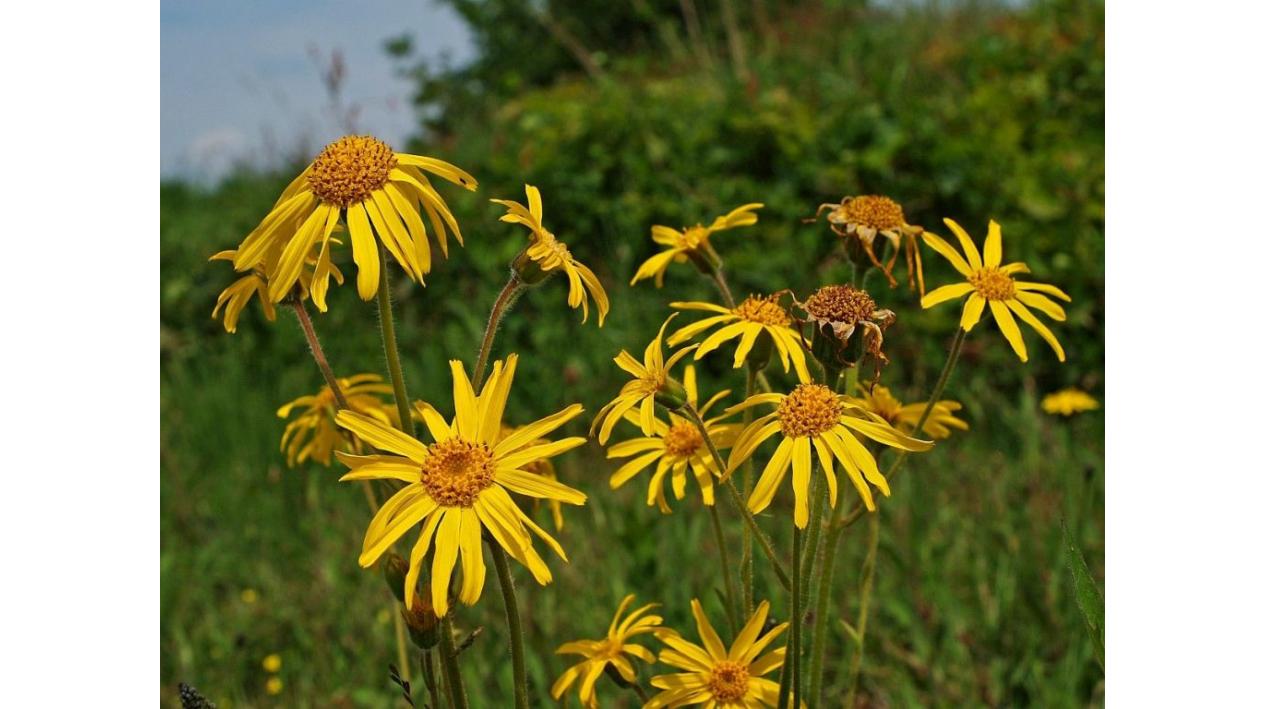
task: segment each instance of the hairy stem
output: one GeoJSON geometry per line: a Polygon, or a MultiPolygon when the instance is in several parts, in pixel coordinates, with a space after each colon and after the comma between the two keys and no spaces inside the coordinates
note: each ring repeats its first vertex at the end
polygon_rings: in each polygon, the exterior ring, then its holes
{"type": "Polygon", "coordinates": [[[737,601],[730,571],[728,554],[718,510],[716,504],[704,505],[709,511],[713,530],[720,556],[720,567],[726,594],[725,603],[725,612],[728,618],[731,632],[736,633],[741,626],[738,622],[738,614],[733,607],[737,601]]]}
{"type": "Polygon", "coordinates": [[[513,579],[509,568],[506,552],[497,544],[491,541],[488,545],[492,555],[504,601],[505,610],[510,632],[510,650],[514,681],[515,709],[527,709],[528,704],[525,656],[522,627],[513,579]]]}
{"type": "Polygon", "coordinates": [[[499,294],[492,307],[475,366],[473,377],[473,388],[477,392],[483,381],[487,362],[500,322],[505,314],[512,305],[525,286],[515,273],[511,273],[509,280],[499,294]]]}
{"type": "Polygon", "coordinates": [[[457,662],[453,638],[453,631],[451,619],[451,612],[441,619],[439,631],[439,643],[440,663],[445,676],[449,702],[452,709],[467,709],[468,705],[464,687],[457,662]]]}
{"type": "Polygon", "coordinates": [[[327,385],[331,390],[339,410],[348,408],[345,397],[322,348],[307,310],[305,302],[297,298],[293,298],[288,301],[295,313],[313,357],[327,385]]]}
{"type": "Polygon", "coordinates": [[[431,707],[434,709],[441,709],[438,681],[435,673],[434,662],[434,652],[431,650],[422,651],[421,662],[422,676],[427,688],[431,707]]]}
{"type": "Polygon", "coordinates": [[[388,265],[385,248],[379,244],[380,274],[380,281],[377,294],[377,302],[380,319],[382,341],[400,421],[400,430],[410,436],[415,436],[415,430],[409,410],[410,403],[402,370],[390,297],[390,285],[388,265]]]}

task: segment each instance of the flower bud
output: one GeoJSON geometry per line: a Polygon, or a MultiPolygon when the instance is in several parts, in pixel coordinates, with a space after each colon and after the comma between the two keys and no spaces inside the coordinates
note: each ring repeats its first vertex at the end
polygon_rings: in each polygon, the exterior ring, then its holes
{"type": "Polygon", "coordinates": [[[391,591],[400,602],[404,602],[406,577],[408,570],[407,561],[397,554],[392,552],[387,554],[382,558],[381,569],[383,576],[391,591]]]}
{"type": "Polygon", "coordinates": [[[440,621],[433,609],[429,587],[427,586],[419,591],[414,598],[412,609],[405,607],[401,608],[401,613],[413,643],[423,650],[433,649],[439,642],[438,630],[440,621]]]}
{"type": "Polygon", "coordinates": [[[528,252],[529,246],[521,251],[511,262],[511,270],[521,282],[527,285],[535,285],[546,279],[551,273],[542,269],[539,263],[531,258],[528,252]]]}
{"type": "Polygon", "coordinates": [[[660,386],[654,397],[656,402],[673,411],[679,410],[688,404],[688,396],[687,392],[682,384],[673,378],[667,377],[663,385],[660,386]]]}

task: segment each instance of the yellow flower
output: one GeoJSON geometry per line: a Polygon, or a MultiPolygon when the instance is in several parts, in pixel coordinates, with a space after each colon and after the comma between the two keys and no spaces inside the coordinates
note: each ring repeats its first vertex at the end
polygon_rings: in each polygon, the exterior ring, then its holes
{"type": "Polygon", "coordinates": [[[556,499],[569,504],[583,505],[587,497],[579,491],[522,470],[525,465],[557,455],[585,443],[584,437],[569,437],[553,443],[530,445],[583,412],[577,403],[501,438],[502,418],[516,368],[517,355],[510,355],[505,362],[497,361],[481,392],[476,395],[461,362],[450,361],[456,414],[450,424],[431,406],[422,404],[420,413],[435,442],[429,446],[371,417],[348,411],[338,412],[337,423],[386,454],[361,456],[338,453],[338,459],[353,469],[341,480],[396,479],[407,484],[381,507],[367,528],[359,563],[368,568],[406,532],[420,524],[420,534],[409,559],[405,585],[405,605],[412,607],[423,559],[434,543],[430,584],[436,616],[445,616],[449,606],[448,590],[459,552],[463,571],[458,597],[469,606],[481,596],[486,569],[482,555],[482,535],[484,528],[509,555],[527,567],[540,585],[552,581],[551,573],[535,549],[529,532],[534,532],[565,561],[566,555],[559,543],[522,512],[508,493],[512,491],[533,498],[556,499]]]}
{"type": "Polygon", "coordinates": [[[1072,387],[1049,394],[1042,399],[1041,406],[1044,411],[1049,414],[1059,414],[1065,416],[1069,416],[1087,411],[1099,409],[1099,404],[1093,397],[1079,389],[1072,387]]]}
{"type": "Polygon", "coordinates": [[[606,637],[601,640],[582,640],[565,643],[557,649],[556,653],[580,655],[586,659],[570,667],[561,674],[551,688],[552,697],[559,701],[564,693],[579,680],[578,693],[582,706],[592,709],[598,706],[595,684],[608,666],[613,667],[626,682],[635,682],[637,673],[630,656],[652,664],[655,660],[654,654],[643,645],[627,642],[633,637],[650,633],[661,636],[671,632],[659,627],[664,619],[658,615],[645,615],[659,604],[648,604],[637,609],[621,620],[622,614],[636,597],[630,593],[621,602],[609,626],[606,637]]]}
{"type": "MultiPolygon", "coordinates": [[[[682,416],[669,412],[667,424],[655,417],[653,435],[632,439],[611,446],[607,454],[610,459],[638,456],[617,469],[610,479],[611,488],[617,489],[657,460],[657,466],[650,481],[646,505],[657,504],[664,513],[670,512],[665,499],[663,482],[667,473],[671,472],[672,488],[677,500],[683,499],[687,480],[686,471],[691,469],[698,482],[705,505],[714,505],[714,481],[722,472],[712,457],[694,423],[682,416]]],[[[705,419],[707,412],[730,391],[724,390],[713,396],[698,410],[710,437],[718,449],[729,448],[741,425],[719,423],[724,416],[705,419]]],[[[689,365],[685,370],[684,385],[689,403],[697,408],[698,398],[695,369],[689,365]]],[[[629,409],[624,415],[625,419],[634,424],[639,421],[629,409]]]]}
{"type": "Polygon", "coordinates": [[[799,384],[790,394],[772,393],[756,394],[728,411],[734,412],[758,405],[775,404],[776,410],[751,422],[738,437],[729,456],[727,475],[749,458],[759,445],[778,432],[782,438],[751,493],[748,504],[752,513],[759,513],[770,504],[787,471],[793,468],[792,483],[795,500],[795,525],[804,529],[808,523],[809,487],[813,466],[813,450],[825,473],[831,506],[836,503],[837,485],[833,463],[836,458],[840,462],[869,510],[876,508],[869,483],[889,497],[890,489],[874,458],[856,434],[891,447],[912,451],[924,451],[933,446],[931,442],[913,438],[896,430],[886,421],[865,409],[858,400],[837,394],[823,384],[799,384]]]}
{"type": "Polygon", "coordinates": [[[1030,272],[1025,263],[1002,264],[1002,240],[1000,224],[990,220],[982,258],[970,236],[952,219],[944,219],[945,223],[959,239],[965,258],[940,237],[926,231],[923,236],[927,244],[946,258],[968,281],[939,287],[921,298],[922,307],[927,308],[970,294],[963,311],[960,326],[968,333],[980,319],[985,303],[989,307],[1002,333],[1020,359],[1025,362],[1028,358],[1025,344],[1013,314],[1017,315],[1050,344],[1060,361],[1065,361],[1065,353],[1053,334],[1026,306],[1035,308],[1057,321],[1065,321],[1066,315],[1064,309],[1041,293],[1045,293],[1069,302],[1071,298],[1058,288],[1048,284],[1014,280],[1014,274],[1030,272]]]}
{"type": "MultiPolygon", "coordinates": [[[[329,465],[335,451],[362,453],[364,448],[356,438],[340,430],[335,423],[336,400],[327,384],[314,395],[301,396],[279,408],[276,416],[287,419],[295,408],[301,409],[299,415],[285,427],[279,448],[286,453],[287,464],[292,468],[311,459],[323,465],[329,465]]],[[[398,424],[398,413],[395,406],[386,404],[379,395],[392,393],[391,385],[384,383],[379,374],[364,373],[337,380],[349,407],[353,410],[371,417],[387,425],[398,424]]]]}
{"type": "Polygon", "coordinates": [[[670,369],[696,346],[691,345],[676,351],[664,362],[662,350],[663,335],[667,326],[676,315],[672,313],[662,325],[658,334],[647,346],[640,363],[624,349],[613,359],[617,365],[635,378],[624,384],[618,396],[602,408],[594,418],[590,432],[599,431],[598,442],[605,445],[615,424],[628,412],[639,405],[639,422],[644,436],[654,435],[654,406],[657,395],[681,399],[672,408],[682,405],[685,401],[683,387],[669,377],[670,369]]]}
{"type": "Polygon", "coordinates": [[[279,672],[282,666],[282,660],[280,655],[274,653],[266,656],[261,663],[263,669],[270,673],[275,673],[279,672]]]}
{"type": "MultiPolygon", "coordinates": [[[[926,402],[905,405],[891,393],[887,387],[875,383],[861,386],[861,401],[866,408],[900,430],[912,434],[918,421],[926,410],[926,402]]],[[[935,405],[923,425],[923,433],[936,440],[946,439],[951,433],[950,429],[969,430],[969,424],[955,415],[963,407],[959,402],[950,400],[940,400],[935,405]]]]}
{"type": "Polygon", "coordinates": [[[244,604],[252,605],[257,602],[259,597],[258,592],[252,588],[245,588],[240,593],[240,598],[244,604]]]}
{"type": "MultiPolygon", "coordinates": [[[[914,287],[924,296],[924,285],[921,260],[916,238],[925,232],[921,227],[911,225],[906,222],[902,206],[888,197],[879,195],[845,196],[840,203],[825,203],[818,206],[817,217],[823,212],[827,212],[826,219],[832,231],[843,237],[856,239],[858,245],[873,265],[883,272],[893,288],[898,284],[891,271],[903,249],[910,287],[914,287]],[[892,257],[886,264],[879,260],[872,246],[879,234],[888,239],[892,247],[892,257]]],[[[817,220],[813,218],[804,221],[813,222],[817,220]]]]}
{"type": "Polygon", "coordinates": [[[542,225],[542,202],[539,189],[529,184],[525,187],[529,205],[529,209],[516,201],[495,199],[490,200],[507,208],[508,213],[500,217],[501,221],[520,224],[528,228],[532,236],[527,248],[515,263],[515,271],[529,283],[535,282],[530,274],[524,272],[528,263],[518,263],[524,259],[545,274],[560,270],[566,275],[569,284],[568,305],[574,309],[582,307],[584,323],[588,316],[588,293],[592,295],[597,307],[600,328],[609,309],[609,302],[606,292],[591,269],[574,259],[566,245],[542,225]]]}
{"type": "Polygon", "coordinates": [[[765,649],[787,629],[788,623],[778,625],[767,632],[763,632],[769,609],[769,601],[763,601],[727,650],[708,620],[698,600],[694,599],[691,604],[694,617],[703,646],[696,645],[677,635],[660,637],[668,647],[660,652],[659,661],[686,670],[679,673],[659,675],[652,678],[651,684],[662,691],[645,704],[645,709],[654,709],[702,704],[723,709],[746,709],[776,705],[780,688],[779,683],[763,677],[782,666],[785,655],[785,646],[764,654],[765,649]]]}
{"type": "Polygon", "coordinates": [[[280,694],[283,688],[283,682],[279,677],[273,676],[268,678],[265,684],[265,691],[270,695],[276,695],[280,694]]]}
{"type": "MultiPolygon", "coordinates": [[[[249,273],[239,278],[221,292],[212,313],[212,319],[217,318],[220,310],[224,309],[224,329],[230,333],[235,333],[239,316],[252,297],[258,295],[266,317],[270,321],[275,321],[276,314],[273,302],[267,296],[270,273],[274,272],[281,253],[281,245],[278,241],[269,251],[264,261],[252,268],[249,273]]],[[[326,311],[325,297],[328,281],[322,281],[320,287],[312,288],[312,275],[317,258],[313,253],[306,261],[299,277],[299,289],[296,294],[300,299],[306,299],[310,296],[322,312],[326,311]]],[[[236,250],[225,250],[215,254],[209,260],[233,261],[236,250]]],[[[343,273],[331,262],[328,266],[330,276],[340,285],[343,281],[343,273]]],[[[335,243],[339,242],[335,239],[331,239],[335,243]]]]}
{"type": "Polygon", "coordinates": [[[327,145],[314,161],[286,188],[268,216],[243,240],[232,260],[237,271],[249,270],[264,262],[270,249],[283,244],[275,269],[269,271],[268,298],[279,303],[298,280],[308,254],[316,247],[318,254],[312,277],[313,291],[325,289],[332,270],[330,238],[340,220],[345,219],[349,231],[359,294],[365,301],[376,295],[380,278],[379,243],[392,255],[412,280],[420,280],[431,270],[431,254],[425,226],[419,213],[425,210],[444,255],[447,251],[445,222],[459,243],[463,243],[457,221],[422,170],[472,190],[478,187],[473,177],[453,165],[434,158],[394,152],[387,144],[370,136],[346,136],[327,145]]]}
{"type": "Polygon", "coordinates": [[[753,211],[765,206],[759,202],[743,205],[716,219],[708,226],[697,225],[680,230],[660,225],[652,226],[651,236],[653,241],[667,248],[651,257],[641,265],[631,281],[632,286],[642,279],[654,277],[656,285],[661,287],[666,270],[671,262],[682,263],[690,259],[701,259],[713,265],[719,260],[710,245],[709,238],[713,232],[755,224],[759,218],[753,211]]]}
{"type": "Polygon", "coordinates": [[[741,368],[754,347],[766,348],[775,345],[785,371],[789,373],[792,362],[800,381],[810,381],[804,350],[804,341],[799,332],[791,327],[794,322],[778,302],[779,294],[768,296],[750,295],[733,309],[706,302],[672,302],[671,307],[680,310],[697,310],[718,313],[678,329],[668,340],[668,345],[674,347],[718,325],[725,324],[703,340],[695,353],[695,359],[700,359],[727,341],[741,338],[735,350],[734,368],[741,368]]]}

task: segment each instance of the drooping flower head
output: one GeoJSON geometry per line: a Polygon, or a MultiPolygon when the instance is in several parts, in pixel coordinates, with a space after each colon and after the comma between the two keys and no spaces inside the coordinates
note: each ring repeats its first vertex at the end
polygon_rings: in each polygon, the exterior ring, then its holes
{"type": "MultiPolygon", "coordinates": [[[[666,476],[670,473],[673,492],[677,501],[684,498],[688,470],[692,472],[699,485],[705,505],[714,505],[714,485],[723,472],[718,461],[714,461],[696,425],[685,417],[669,412],[667,423],[655,416],[653,435],[620,442],[609,448],[608,459],[635,457],[616,470],[610,480],[611,487],[617,489],[650,465],[657,464],[649,485],[646,501],[647,506],[657,504],[664,513],[670,512],[664,492],[666,476]]],[[[731,392],[724,390],[714,395],[703,405],[697,409],[709,436],[719,451],[730,447],[740,428],[739,424],[722,423],[723,416],[706,419],[707,414],[719,400],[731,392]]],[[[689,403],[697,408],[699,399],[694,366],[687,366],[684,375],[684,385],[689,403]]],[[[629,423],[638,424],[639,419],[630,408],[623,416],[629,423]]]]}
{"type": "Polygon", "coordinates": [[[526,190],[529,207],[524,207],[521,203],[510,200],[492,199],[491,201],[506,207],[508,212],[499,219],[504,222],[521,224],[531,230],[530,244],[514,262],[514,271],[526,283],[535,283],[554,271],[562,271],[567,278],[569,286],[568,305],[573,308],[583,308],[583,322],[588,318],[588,293],[592,295],[597,307],[599,327],[604,324],[604,319],[609,310],[609,300],[604,289],[594,273],[585,265],[574,259],[566,245],[542,225],[542,202],[539,190],[528,183],[526,190]]]}
{"type": "Polygon", "coordinates": [[[774,411],[756,419],[746,426],[733,445],[728,462],[727,475],[748,459],[763,442],[780,433],[781,440],[752,490],[748,503],[752,513],[759,513],[770,504],[787,471],[791,469],[795,506],[794,516],[796,527],[805,528],[808,523],[809,489],[814,457],[819,461],[826,477],[831,508],[836,502],[837,482],[834,472],[834,460],[840,462],[869,511],[875,509],[870,484],[889,497],[890,489],[874,458],[857,436],[862,436],[884,445],[910,451],[924,451],[933,446],[931,442],[913,438],[898,431],[883,419],[865,409],[858,400],[838,394],[822,384],[799,384],[790,394],[772,393],[756,394],[728,411],[735,412],[754,406],[773,404],[774,411]]]}
{"type": "Polygon", "coordinates": [[[638,361],[624,349],[613,359],[618,366],[634,378],[621,387],[620,393],[600,410],[594,418],[590,433],[599,431],[598,440],[604,446],[617,422],[630,410],[639,406],[639,422],[644,436],[653,436],[655,419],[654,406],[656,399],[661,400],[670,409],[678,408],[688,400],[682,384],[670,377],[670,370],[676,363],[695,348],[691,345],[677,350],[664,362],[662,344],[665,330],[676,314],[674,313],[663,323],[657,335],[646,347],[642,360],[638,361]]]}
{"type": "Polygon", "coordinates": [[[1098,409],[1099,405],[1096,399],[1080,389],[1070,387],[1047,395],[1042,399],[1041,408],[1046,413],[1067,416],[1098,409]]]}
{"type": "Polygon", "coordinates": [[[608,667],[613,668],[625,682],[636,682],[637,671],[631,659],[635,658],[647,663],[655,662],[654,653],[644,646],[628,641],[640,635],[653,634],[661,638],[673,632],[661,627],[663,618],[656,614],[648,614],[659,604],[649,604],[641,607],[622,618],[623,613],[636,597],[629,593],[621,602],[608,628],[606,636],[600,640],[580,640],[565,643],[556,650],[557,654],[570,654],[583,656],[584,660],[568,668],[560,675],[551,688],[551,697],[560,701],[563,694],[578,682],[577,691],[581,704],[586,709],[595,709],[598,705],[595,684],[608,667]]]}
{"type": "Polygon", "coordinates": [[[795,303],[803,312],[806,320],[813,328],[812,348],[815,355],[823,362],[835,365],[850,366],[854,363],[848,361],[851,337],[859,330],[862,338],[861,347],[856,351],[857,357],[867,355],[880,366],[887,361],[883,352],[884,332],[895,320],[895,315],[890,309],[878,308],[874,300],[866,291],[845,284],[824,286],[815,291],[804,303],[795,303]]]}
{"type": "Polygon", "coordinates": [[[862,252],[870,264],[882,271],[891,286],[895,287],[897,283],[892,271],[902,251],[905,257],[909,286],[924,295],[922,264],[916,240],[925,230],[907,223],[902,206],[891,198],[879,195],[845,196],[840,203],[827,203],[819,205],[816,218],[803,220],[812,223],[824,212],[830,229],[847,241],[849,252],[862,252]],[[885,237],[891,244],[891,258],[884,264],[873,249],[877,235],[885,237]]]}
{"type": "MultiPolygon", "coordinates": [[[[281,440],[281,449],[286,455],[287,465],[293,468],[311,459],[325,466],[331,463],[334,452],[362,453],[366,451],[360,439],[335,425],[336,400],[330,388],[326,384],[314,395],[301,396],[279,408],[276,416],[287,419],[295,409],[299,410],[298,416],[286,425],[281,440]]],[[[393,390],[378,374],[364,373],[337,380],[347,404],[352,410],[388,426],[398,424],[398,412],[395,406],[384,401],[382,395],[390,394],[393,390]]]]}
{"type": "Polygon", "coordinates": [[[779,302],[780,293],[768,296],[750,295],[733,309],[706,302],[673,302],[670,306],[678,310],[696,310],[716,313],[679,329],[668,339],[668,344],[673,347],[700,335],[713,327],[724,325],[703,339],[695,353],[695,359],[700,359],[729,340],[739,340],[734,353],[734,368],[742,367],[752,352],[765,363],[775,347],[785,371],[790,372],[792,362],[800,381],[810,381],[804,350],[805,343],[799,332],[792,327],[793,320],[779,302]]]}
{"type": "MultiPolygon", "coordinates": [[[[860,400],[869,411],[877,415],[899,430],[912,435],[918,422],[926,410],[926,402],[909,404],[904,404],[890,392],[887,387],[874,383],[867,383],[860,386],[860,400]]],[[[935,440],[946,439],[951,433],[951,429],[968,430],[969,424],[956,415],[963,407],[959,402],[950,400],[939,400],[935,405],[923,425],[923,433],[935,440]]]]}
{"type": "Polygon", "coordinates": [[[705,274],[718,265],[720,259],[710,244],[709,237],[714,232],[756,224],[759,218],[754,210],[764,207],[762,203],[749,203],[741,206],[722,216],[718,217],[708,226],[697,225],[680,229],[659,225],[652,226],[651,240],[667,248],[648,259],[639,267],[631,282],[632,286],[641,280],[654,277],[656,286],[661,287],[666,270],[672,262],[682,263],[691,259],[705,274]]]}
{"type": "Polygon", "coordinates": [[[462,169],[434,158],[394,152],[386,143],[370,136],[346,136],[327,145],[314,161],[286,188],[271,211],[237,248],[233,262],[238,271],[250,270],[264,262],[270,249],[282,245],[275,269],[269,271],[268,298],[278,303],[298,281],[305,260],[315,248],[317,255],[312,279],[313,289],[324,289],[332,272],[331,235],[342,220],[349,230],[359,295],[366,301],[376,295],[380,278],[379,245],[387,250],[412,280],[422,280],[431,268],[430,248],[421,212],[425,211],[443,254],[447,254],[446,230],[450,228],[458,242],[463,244],[459,227],[449,208],[424,173],[428,172],[474,191],[478,182],[462,169]]]}
{"type": "Polygon", "coordinates": [[[691,607],[702,645],[695,644],[678,635],[660,638],[668,646],[659,653],[659,661],[685,671],[679,673],[658,675],[651,679],[651,684],[662,691],[645,704],[646,709],[670,708],[693,705],[703,705],[720,709],[748,709],[776,705],[780,688],[779,683],[764,677],[784,664],[785,646],[765,653],[767,647],[784,632],[790,624],[784,622],[763,633],[770,606],[768,602],[763,600],[727,649],[706,616],[699,601],[694,598],[691,607]]]}
{"type": "MultiPolygon", "coordinates": [[[[257,295],[266,318],[270,321],[275,321],[276,313],[274,305],[268,295],[269,282],[272,274],[276,271],[283,245],[278,242],[268,251],[264,261],[258,264],[223,290],[220,294],[212,313],[213,320],[218,317],[220,310],[224,309],[223,326],[227,332],[234,333],[241,313],[251,299],[257,295]]],[[[292,287],[291,294],[300,299],[310,298],[322,312],[327,310],[325,299],[328,286],[328,277],[313,283],[314,270],[317,263],[317,254],[311,253],[307,258],[300,273],[296,289],[292,287]]],[[[226,250],[214,254],[209,261],[232,261],[236,254],[236,250],[226,250]]],[[[328,263],[326,272],[340,285],[345,278],[336,265],[328,263]]],[[[339,243],[337,239],[330,239],[334,243],[339,243]]]]}
{"type": "Polygon", "coordinates": [[[386,454],[358,456],[339,453],[337,458],[352,469],[342,480],[395,479],[407,484],[380,508],[367,529],[359,564],[369,567],[404,534],[420,524],[420,534],[409,559],[404,602],[411,608],[423,558],[434,548],[431,570],[431,593],[436,615],[447,614],[449,585],[460,553],[462,576],[458,597],[468,606],[480,598],[486,571],[482,556],[483,530],[513,558],[527,567],[540,585],[551,582],[551,573],[534,548],[530,532],[538,536],[565,561],[563,547],[519,509],[509,493],[579,505],[587,500],[582,492],[523,470],[524,466],[583,445],[584,437],[569,437],[553,443],[533,444],[582,412],[577,403],[501,438],[502,419],[516,367],[517,355],[510,355],[504,363],[497,361],[481,393],[476,395],[460,361],[451,361],[456,415],[449,423],[429,404],[417,407],[435,443],[427,445],[368,416],[346,411],[338,413],[337,423],[386,454]]]}
{"type": "Polygon", "coordinates": [[[961,254],[940,237],[926,231],[923,236],[927,244],[947,259],[967,281],[940,287],[922,297],[921,304],[925,309],[969,294],[960,321],[961,328],[968,332],[978,323],[985,305],[989,307],[1001,331],[1021,361],[1027,362],[1028,356],[1023,337],[1013,316],[1017,316],[1035,330],[1052,348],[1060,361],[1065,361],[1065,353],[1053,333],[1027,307],[1035,308],[1057,321],[1065,321],[1066,314],[1062,307],[1048,298],[1047,294],[1068,302],[1071,297],[1053,285],[1015,280],[1014,275],[1030,272],[1026,264],[1019,262],[1002,265],[1002,242],[1001,225],[990,220],[982,258],[970,236],[952,219],[944,219],[945,223],[958,239],[962,250],[961,254]]]}

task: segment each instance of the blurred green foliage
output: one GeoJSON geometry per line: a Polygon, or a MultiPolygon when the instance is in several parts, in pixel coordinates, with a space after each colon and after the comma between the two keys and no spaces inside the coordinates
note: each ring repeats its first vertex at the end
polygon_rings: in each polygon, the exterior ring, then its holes
{"type": "MultiPolygon", "coordinates": [[[[1070,357],[1065,366],[1029,331],[1032,362],[1019,364],[989,321],[972,333],[949,394],[963,402],[973,429],[908,468],[887,504],[863,689],[872,706],[1077,706],[1101,701],[1101,675],[1065,562],[1060,517],[1099,579],[1102,561],[1102,418],[1094,413],[1064,423],[1038,414],[1039,395],[1070,383],[1101,393],[1104,296],[1103,12],[1100,2],[1061,0],[1025,6],[890,10],[859,3],[732,3],[746,61],[740,72],[717,3],[697,3],[701,35],[692,38],[676,2],[574,3],[453,0],[474,31],[481,59],[459,68],[419,64],[403,39],[389,47],[415,82],[423,135],[407,149],[450,159],[480,179],[476,195],[443,188],[469,244],[435,267],[424,289],[395,274],[397,316],[411,394],[449,408],[448,358],[472,360],[489,307],[526,235],[498,221],[490,196],[522,200],[524,181],[542,188],[547,225],[606,283],[614,306],[604,329],[566,308],[564,284],[552,280],[526,294],[502,329],[496,353],[522,353],[513,414],[522,421],[578,400],[594,412],[622,383],[610,360],[621,347],[639,351],[677,299],[716,299],[686,265],[669,269],[664,290],[626,286],[637,264],[653,252],[649,225],[702,223],[745,201],[765,202],[758,225],[716,236],[737,293],[793,288],[799,296],[850,274],[825,226],[800,223],[818,204],[850,194],[885,193],[903,202],[909,221],[940,231],[947,215],[981,238],[990,217],[1004,225],[1006,255],[1073,295],[1068,321],[1055,328],[1070,357]],[[556,38],[558,29],[581,42],[583,59],[556,38]]],[[[228,265],[205,258],[234,245],[262,218],[293,170],[271,175],[239,174],[210,190],[175,183],[162,186],[162,679],[167,700],[179,680],[193,683],[222,704],[269,705],[259,661],[270,651],[283,654],[286,706],[383,706],[396,695],[385,666],[395,658],[385,592],[378,577],[354,566],[367,515],[359,490],[334,483],[334,470],[283,471],[275,407],[320,385],[290,314],[268,324],[253,303],[232,337],[208,317],[216,294],[233,279],[228,265]],[[241,601],[246,587],[260,593],[256,603],[241,601]]],[[[572,556],[549,589],[522,584],[533,687],[542,695],[564,664],[550,653],[562,641],[596,634],[625,591],[665,603],[670,622],[686,625],[688,598],[712,595],[711,541],[692,496],[669,518],[643,506],[643,483],[608,491],[609,467],[596,444],[564,459],[560,477],[592,495],[588,506],[570,513],[561,540],[572,556]]],[[[876,299],[897,312],[883,381],[908,400],[927,393],[960,310],[950,305],[922,312],[909,292],[869,280],[876,299]]],[[[315,319],[337,372],[384,371],[373,304],[359,301],[352,285],[330,293],[330,312],[315,319]]],[[[481,602],[460,616],[463,627],[488,626],[467,657],[475,706],[499,706],[511,685],[494,579],[481,602]]],[[[844,612],[852,614],[862,544],[845,536],[837,586],[844,612]]],[[[701,364],[705,388],[740,387],[740,377],[714,356],[701,364]]],[[[944,260],[924,248],[929,289],[954,277],[944,260]]],[[[840,683],[847,648],[839,630],[827,679],[840,683]]],[[[602,697],[624,700],[607,684],[602,697]]]]}

